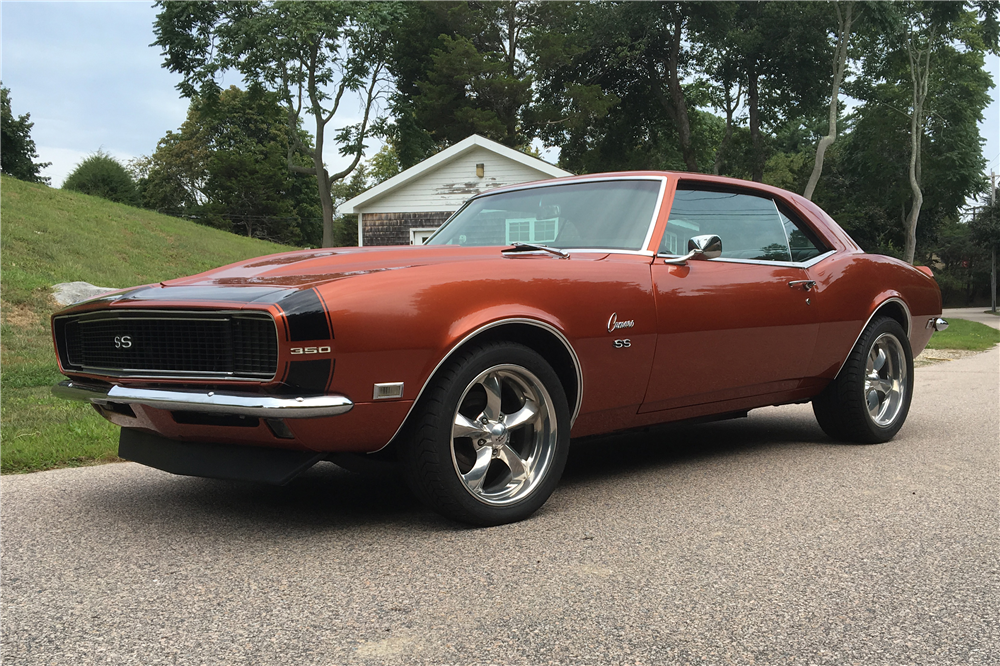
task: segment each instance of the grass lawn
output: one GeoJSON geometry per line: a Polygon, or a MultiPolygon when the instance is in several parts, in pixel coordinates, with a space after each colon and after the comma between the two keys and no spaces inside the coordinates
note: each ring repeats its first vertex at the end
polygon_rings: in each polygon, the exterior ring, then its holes
{"type": "Polygon", "coordinates": [[[927,346],[928,349],[951,349],[979,351],[989,349],[1000,342],[1000,331],[982,323],[959,319],[949,319],[949,327],[944,331],[934,333],[927,346]]]}
{"type": "Polygon", "coordinates": [[[0,184],[0,216],[3,226],[0,238],[2,286],[0,302],[0,473],[23,472],[96,463],[116,459],[118,429],[99,417],[90,405],[52,397],[50,387],[64,378],[57,370],[49,326],[49,316],[59,308],[50,297],[52,284],[82,280],[104,287],[128,287],[193,274],[240,260],[290,249],[284,246],[243,237],[182,220],[80,194],[2,177],[0,184]]]}

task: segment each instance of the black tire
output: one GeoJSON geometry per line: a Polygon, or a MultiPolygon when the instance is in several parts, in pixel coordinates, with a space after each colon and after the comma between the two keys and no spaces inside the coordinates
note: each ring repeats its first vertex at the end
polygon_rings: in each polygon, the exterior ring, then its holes
{"type": "Polygon", "coordinates": [[[893,319],[884,316],[873,319],[862,333],[836,379],[812,401],[814,413],[822,429],[833,439],[846,442],[871,444],[887,442],[893,438],[905,422],[912,396],[913,384],[913,361],[911,348],[903,328],[893,319]]]}
{"type": "Polygon", "coordinates": [[[455,520],[485,527],[519,521],[533,514],[550,497],[565,467],[569,445],[570,413],[565,392],[555,372],[542,356],[521,344],[492,341],[461,350],[441,368],[421,398],[401,450],[402,471],[415,494],[432,509],[455,520]]]}

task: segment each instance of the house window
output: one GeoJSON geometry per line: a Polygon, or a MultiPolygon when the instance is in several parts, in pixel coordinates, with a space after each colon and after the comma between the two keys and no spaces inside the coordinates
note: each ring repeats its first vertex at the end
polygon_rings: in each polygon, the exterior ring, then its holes
{"type": "Polygon", "coordinates": [[[422,245],[437,229],[437,227],[428,227],[424,228],[414,228],[410,229],[410,245],[422,245]]]}
{"type": "Polygon", "coordinates": [[[558,222],[556,218],[550,219],[520,218],[520,219],[506,219],[506,243],[511,244],[515,242],[534,243],[551,243],[555,238],[558,231],[558,222]]]}

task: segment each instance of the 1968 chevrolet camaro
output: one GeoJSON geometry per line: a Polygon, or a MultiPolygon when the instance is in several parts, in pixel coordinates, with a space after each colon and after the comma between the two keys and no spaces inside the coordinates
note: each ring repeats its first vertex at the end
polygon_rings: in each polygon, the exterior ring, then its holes
{"type": "Polygon", "coordinates": [[[756,407],[811,401],[822,430],[839,441],[873,443],[891,440],[906,419],[913,388],[913,352],[922,350],[935,330],[942,330],[940,291],[929,270],[864,252],[824,211],[798,195],[756,183],[687,173],[637,172],[572,177],[500,189],[471,198],[424,246],[306,250],[268,256],[189,277],[120,291],[72,306],[52,316],[52,328],[61,371],[70,378],[53,389],[64,397],[90,401],[105,418],[121,426],[120,457],[179,474],[285,483],[318,461],[342,454],[371,454],[396,460],[416,495],[436,510],[457,520],[487,525],[524,519],[541,506],[555,488],[567,460],[569,439],[694,418],[739,416],[756,407]]]}

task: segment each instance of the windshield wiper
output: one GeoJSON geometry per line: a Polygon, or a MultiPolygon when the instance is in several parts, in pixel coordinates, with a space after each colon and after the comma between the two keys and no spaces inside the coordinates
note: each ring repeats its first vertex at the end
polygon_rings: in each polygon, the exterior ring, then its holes
{"type": "Polygon", "coordinates": [[[528,243],[514,242],[510,248],[505,248],[502,253],[515,252],[538,251],[548,252],[561,258],[569,259],[570,255],[566,252],[557,248],[553,248],[543,245],[528,243]]]}

